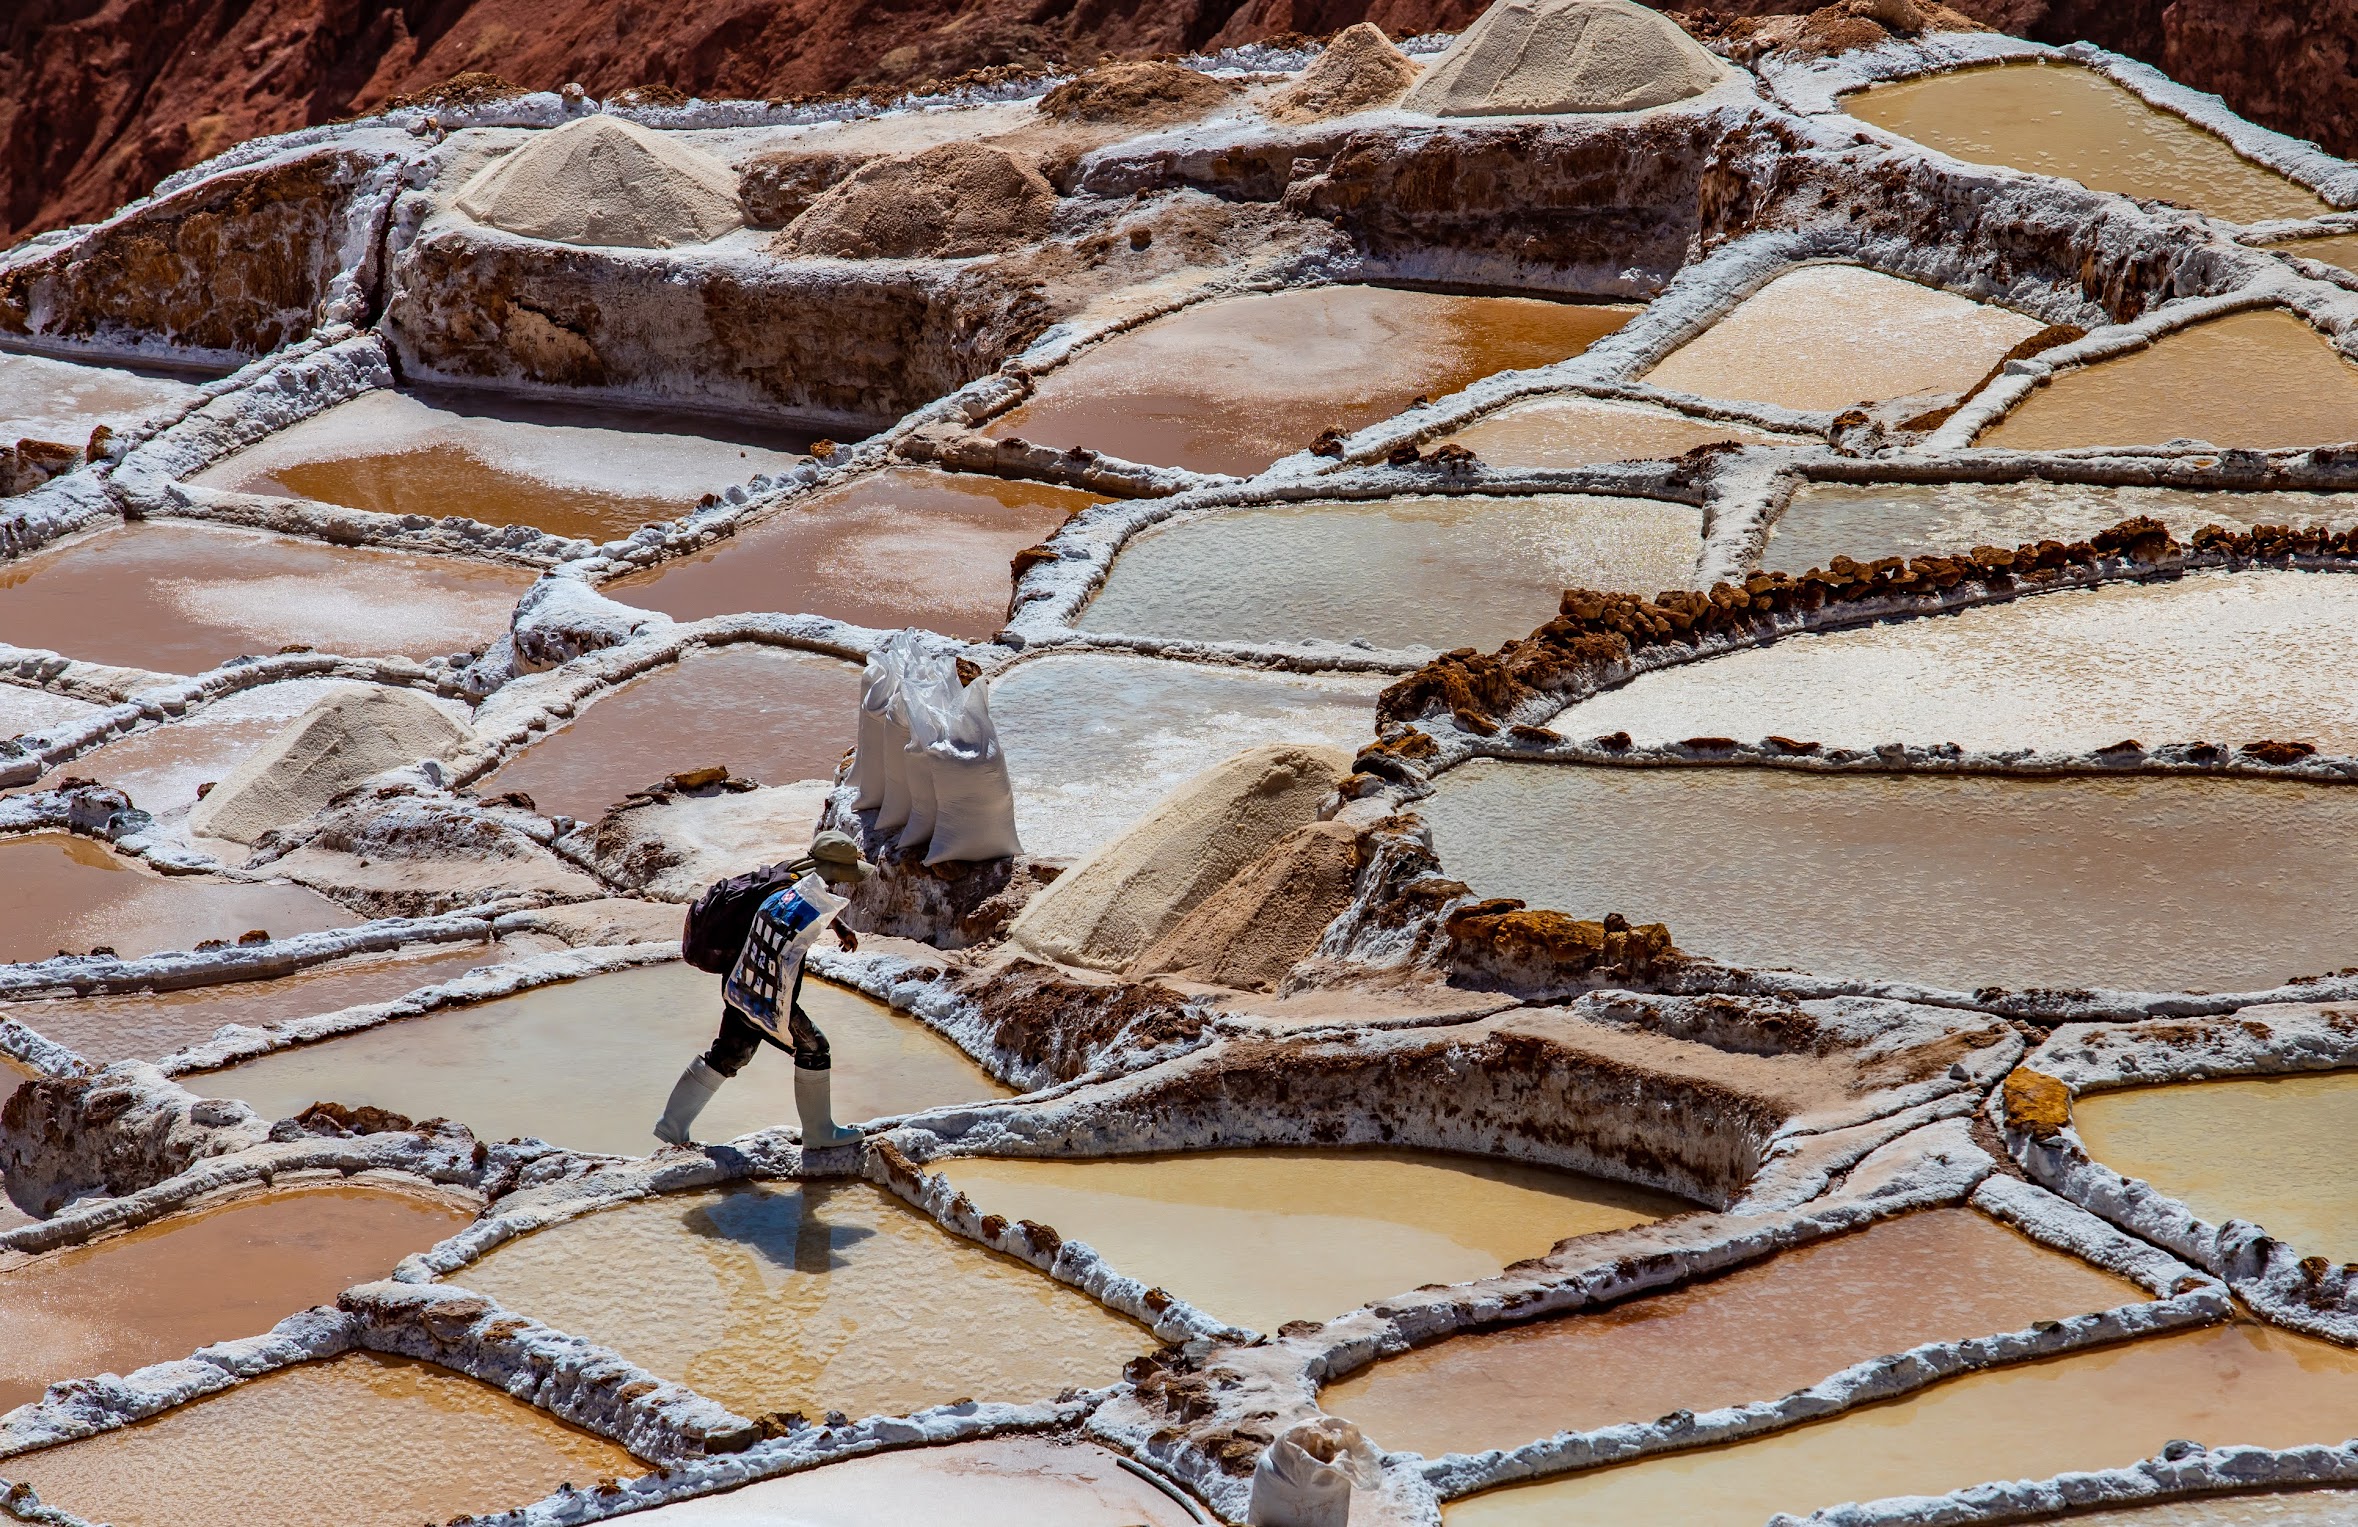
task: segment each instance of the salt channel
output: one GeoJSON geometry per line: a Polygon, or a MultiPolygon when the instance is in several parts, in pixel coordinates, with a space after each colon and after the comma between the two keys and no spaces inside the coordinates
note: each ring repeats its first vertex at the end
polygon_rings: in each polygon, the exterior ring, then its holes
{"type": "Polygon", "coordinates": [[[81,954],[105,946],[128,958],[168,950],[187,950],[206,940],[235,940],[257,930],[280,936],[350,925],[358,919],[309,890],[286,883],[240,882],[196,876],[163,876],[93,840],[57,831],[0,840],[0,961],[40,961],[61,952],[81,954]]]}
{"type": "Polygon", "coordinates": [[[1790,444],[1799,442],[1740,425],[1676,413],[1670,410],[1572,397],[1553,397],[1514,403],[1459,431],[1452,438],[1490,466],[1508,469],[1547,469],[1635,459],[1673,458],[1702,445],[1723,441],[1745,444],[1790,444]]]}
{"type": "Polygon", "coordinates": [[[851,1417],[904,1413],[955,1400],[1034,1401],[1071,1387],[1101,1385],[1130,1358],[1154,1347],[1152,1334],[1032,1267],[952,1235],[922,1214],[865,1182],[813,1181],[654,1197],[578,1218],[512,1241],[445,1279],[604,1345],[747,1416],[788,1409],[816,1419],[832,1409],[851,1417]]]}
{"type": "Polygon", "coordinates": [[[0,445],[13,446],[22,437],[83,448],[93,429],[103,424],[118,429],[164,420],[204,400],[201,389],[182,376],[144,369],[79,363],[25,354],[0,352],[0,445]]]}
{"type": "Polygon", "coordinates": [[[1949,775],[1820,775],[1752,767],[1615,768],[1476,761],[1446,773],[1420,807],[1446,870],[1486,896],[1512,896],[1588,918],[1619,910],[1633,922],[1665,921],[1683,951],[1727,962],[1860,977],[1904,978],[1966,991],[1989,985],[2234,991],[2270,988],[2294,976],[2342,968],[2358,940],[2358,903],[2338,893],[2358,819],[2358,790],[2284,782],[2156,777],[2024,779],[1949,775]]]}
{"type": "Polygon", "coordinates": [[[997,438],[1016,436],[1062,449],[1079,446],[1133,461],[1245,476],[1308,446],[1328,427],[1350,432],[1398,413],[1420,396],[1438,400],[1493,372],[1546,365],[1578,355],[1633,316],[1631,307],[1557,303],[1528,298],[1455,296],[1374,286],[1342,285],[1231,298],[1189,307],[1095,345],[1042,377],[1034,396],[987,428],[997,438]]]}

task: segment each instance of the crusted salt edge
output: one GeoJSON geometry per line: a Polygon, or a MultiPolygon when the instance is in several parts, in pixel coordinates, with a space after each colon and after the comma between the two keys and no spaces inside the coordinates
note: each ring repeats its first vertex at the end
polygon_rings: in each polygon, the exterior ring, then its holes
{"type": "Polygon", "coordinates": [[[2338,1445],[2318,1444],[2282,1449],[2241,1446],[2170,1448],[2160,1455],[2126,1467],[2065,1474],[2041,1481],[1993,1481],[1934,1497],[1900,1497],[1821,1509],[1804,1518],[1781,1512],[1770,1518],[1769,1527],[1947,1527],[1951,1524],[1995,1524],[2061,1520],[2061,1513],[2265,1493],[2296,1493],[2300,1487],[2358,1483],[2358,1439],[2338,1445]]]}

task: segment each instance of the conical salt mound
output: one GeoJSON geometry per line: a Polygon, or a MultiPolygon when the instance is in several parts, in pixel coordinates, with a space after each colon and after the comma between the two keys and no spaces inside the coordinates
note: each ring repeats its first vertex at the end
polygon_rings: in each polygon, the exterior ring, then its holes
{"type": "Polygon", "coordinates": [[[468,737],[466,731],[422,696],[406,689],[373,686],[340,689],[325,697],[230,771],[191,811],[188,827],[194,835],[254,844],[269,831],[307,820],[343,791],[379,773],[443,755],[468,737]]]}
{"type": "Polygon", "coordinates": [[[1374,24],[1362,21],[1337,34],[1294,84],[1271,102],[1267,113],[1279,121],[1296,122],[1329,119],[1388,106],[1399,100],[1417,78],[1418,66],[1374,24]]]}
{"type": "Polygon", "coordinates": [[[1497,0],[1456,41],[1400,104],[1407,110],[1441,116],[1515,115],[1630,111],[1699,95],[1723,77],[1723,66],[1670,18],[1627,0],[1497,0]]]}
{"type": "Polygon", "coordinates": [[[663,248],[709,241],[742,225],[736,174],[718,160],[665,136],[612,116],[593,115],[543,134],[476,175],[459,193],[457,207],[477,222],[522,236],[580,245],[663,248]]]}

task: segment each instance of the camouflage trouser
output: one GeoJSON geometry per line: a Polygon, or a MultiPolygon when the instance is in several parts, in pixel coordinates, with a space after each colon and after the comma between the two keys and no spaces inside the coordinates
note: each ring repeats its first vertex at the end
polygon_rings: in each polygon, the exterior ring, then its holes
{"type": "MultiPolygon", "coordinates": [[[[714,1044],[704,1057],[705,1063],[723,1076],[735,1076],[764,1042],[779,1044],[768,1032],[724,1001],[722,1023],[714,1044]]],[[[789,1048],[797,1067],[822,1071],[831,1068],[828,1040],[799,1005],[800,975],[797,971],[794,991],[789,1001],[788,1036],[791,1041],[789,1048]]]]}

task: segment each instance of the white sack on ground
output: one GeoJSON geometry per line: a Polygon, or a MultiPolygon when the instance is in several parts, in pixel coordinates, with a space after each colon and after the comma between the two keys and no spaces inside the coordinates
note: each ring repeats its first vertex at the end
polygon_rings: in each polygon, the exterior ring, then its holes
{"type": "Polygon", "coordinates": [[[894,683],[883,647],[869,653],[865,666],[853,762],[847,781],[855,792],[854,810],[876,809],[883,803],[887,770],[882,754],[887,744],[887,712],[894,683]]]}
{"type": "Polygon", "coordinates": [[[1020,853],[1009,771],[988,708],[987,682],[979,678],[967,687],[946,731],[929,749],[937,804],[936,822],[926,863],[976,862],[1020,853]]]}
{"type": "Polygon", "coordinates": [[[903,690],[909,725],[905,764],[910,802],[909,816],[895,844],[907,852],[925,853],[936,830],[936,782],[930,746],[945,733],[958,702],[959,682],[953,662],[946,655],[930,654],[911,665],[903,690]]]}

